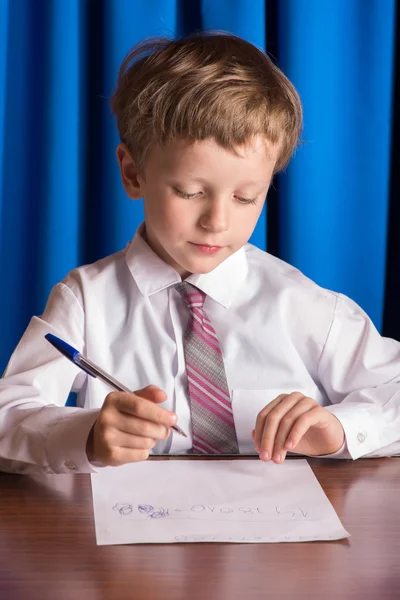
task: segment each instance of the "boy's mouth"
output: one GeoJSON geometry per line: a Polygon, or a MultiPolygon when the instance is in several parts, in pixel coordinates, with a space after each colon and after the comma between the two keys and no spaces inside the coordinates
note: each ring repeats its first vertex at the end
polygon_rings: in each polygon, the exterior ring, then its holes
{"type": "Polygon", "coordinates": [[[199,250],[204,253],[210,254],[214,254],[223,248],[220,246],[215,246],[203,244],[190,243],[194,246],[199,250]]]}

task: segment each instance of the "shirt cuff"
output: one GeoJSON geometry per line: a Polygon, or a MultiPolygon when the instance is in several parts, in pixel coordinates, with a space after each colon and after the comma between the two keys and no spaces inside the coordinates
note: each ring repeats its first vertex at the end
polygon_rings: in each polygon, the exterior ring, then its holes
{"type": "Polygon", "coordinates": [[[346,459],[352,459],[352,457],[349,452],[348,449],[347,445],[346,438],[341,448],[335,452],[331,454],[325,455],[320,455],[314,457],[316,458],[325,458],[346,459]]]}
{"type": "Polygon", "coordinates": [[[344,430],[347,449],[343,450],[344,454],[339,457],[356,459],[373,452],[380,448],[382,445],[379,438],[376,415],[374,420],[368,405],[359,402],[343,403],[324,407],[339,420],[344,430]]]}
{"type": "Polygon", "coordinates": [[[81,408],[70,412],[57,423],[49,432],[46,442],[46,455],[48,464],[53,473],[61,474],[70,473],[97,473],[97,468],[89,462],[86,452],[86,445],[89,434],[100,412],[100,409],[85,409],[81,408]]]}

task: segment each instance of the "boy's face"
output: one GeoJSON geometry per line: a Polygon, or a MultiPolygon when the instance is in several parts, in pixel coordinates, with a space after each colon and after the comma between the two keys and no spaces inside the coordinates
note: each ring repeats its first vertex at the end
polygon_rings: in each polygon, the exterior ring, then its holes
{"type": "Polygon", "coordinates": [[[120,144],[117,151],[124,186],[128,196],[134,199],[143,197],[147,242],[157,255],[174,268],[183,279],[192,273],[208,273],[243,246],[251,236],[263,207],[278,155],[278,148],[271,145],[261,136],[257,136],[247,146],[238,148],[235,153],[223,148],[212,139],[190,144],[184,140],[170,144],[164,148],[154,147],[148,152],[144,173],[138,173],[126,147],[120,144]]]}

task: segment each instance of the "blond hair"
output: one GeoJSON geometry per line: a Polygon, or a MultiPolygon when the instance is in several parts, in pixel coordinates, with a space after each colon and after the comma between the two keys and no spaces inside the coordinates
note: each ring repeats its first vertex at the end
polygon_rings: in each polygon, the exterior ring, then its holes
{"type": "Polygon", "coordinates": [[[181,39],[151,38],[140,43],[131,50],[121,64],[115,92],[111,100],[112,111],[116,116],[120,139],[127,145],[138,168],[143,169],[147,151],[154,144],[164,145],[168,142],[183,138],[192,142],[213,138],[223,147],[232,150],[249,142],[254,135],[263,134],[271,144],[279,144],[279,153],[275,173],[285,167],[298,143],[302,125],[302,109],[299,97],[294,87],[284,74],[277,68],[266,54],[247,41],[229,34],[212,32],[192,35],[181,39]]]}

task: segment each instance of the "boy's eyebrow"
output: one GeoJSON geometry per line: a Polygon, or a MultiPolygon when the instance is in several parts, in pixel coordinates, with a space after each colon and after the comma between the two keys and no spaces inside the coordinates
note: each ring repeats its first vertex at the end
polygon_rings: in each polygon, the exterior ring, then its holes
{"type": "MultiPolygon", "coordinates": [[[[238,183],[236,187],[245,186],[249,185],[250,186],[266,186],[270,184],[270,181],[255,181],[249,180],[247,181],[242,181],[238,183]]],[[[184,178],[191,181],[192,182],[196,182],[206,184],[210,183],[207,179],[199,177],[192,177],[189,175],[184,175],[182,178],[182,176],[174,178],[174,177],[171,179],[176,179],[177,181],[184,178]]]]}
{"type": "Polygon", "coordinates": [[[252,181],[248,180],[250,181],[245,181],[240,183],[239,185],[244,185],[244,186],[248,185],[253,186],[266,186],[270,184],[270,181],[252,181]]]}

